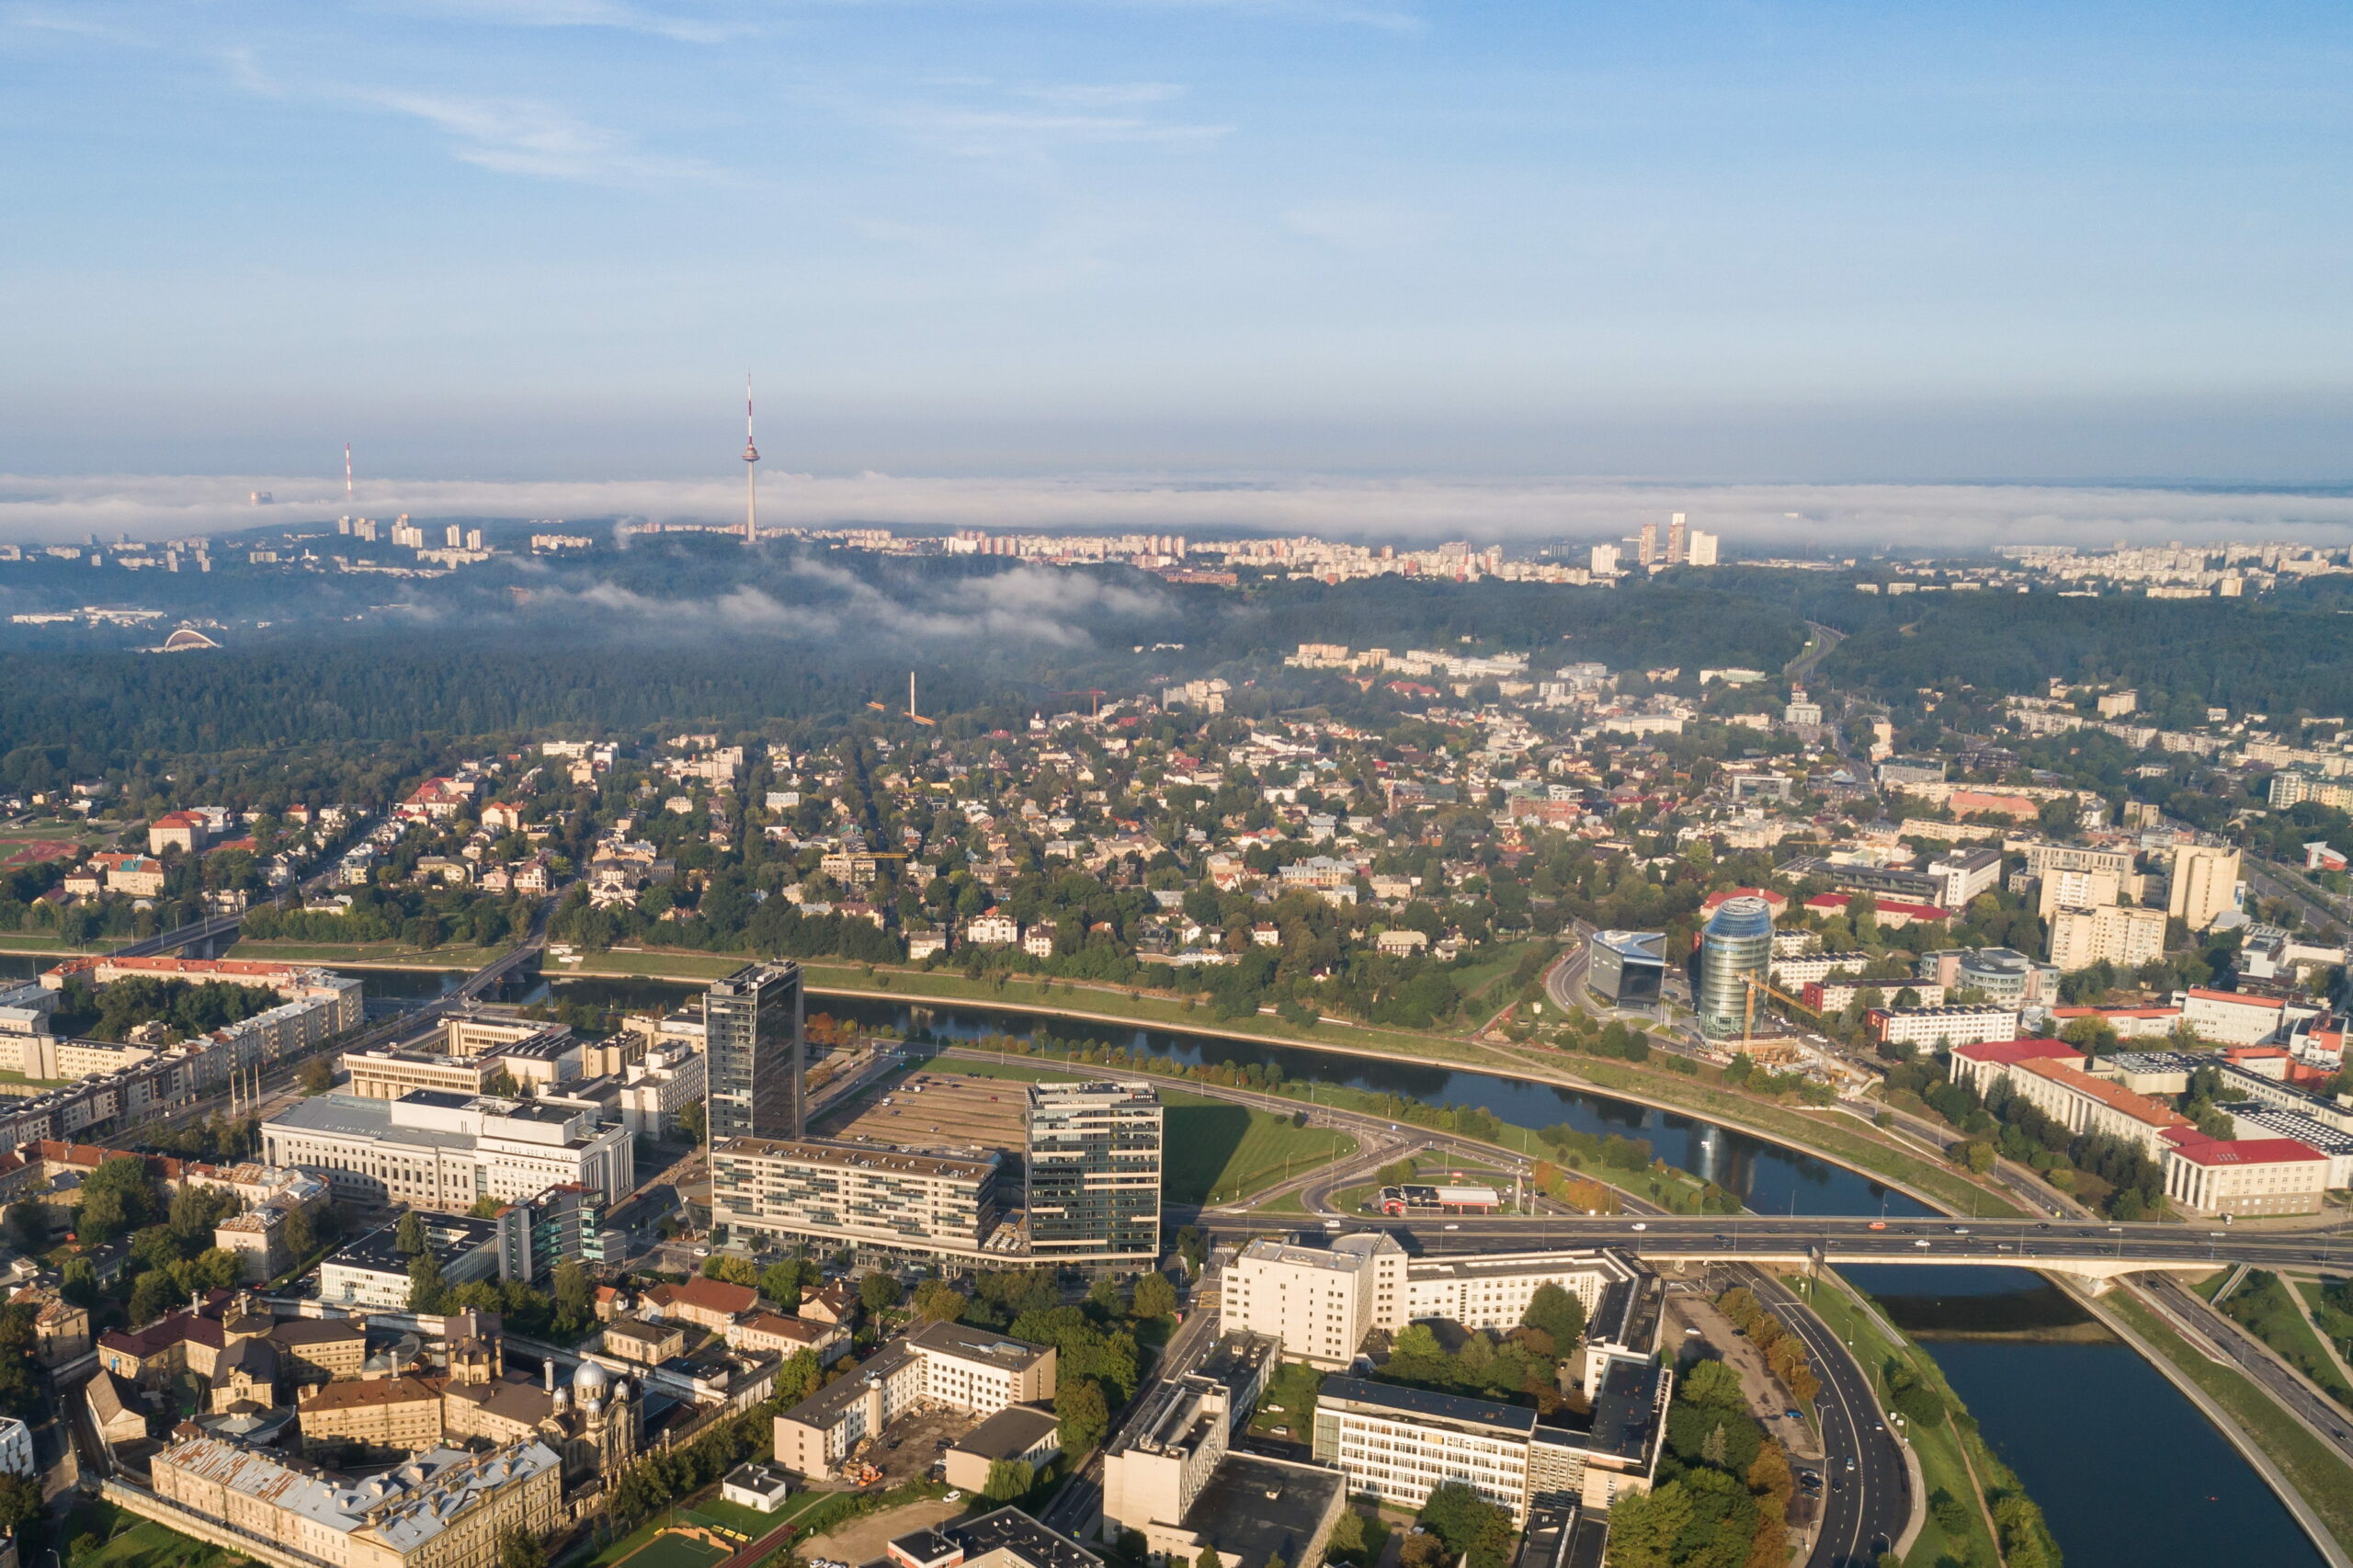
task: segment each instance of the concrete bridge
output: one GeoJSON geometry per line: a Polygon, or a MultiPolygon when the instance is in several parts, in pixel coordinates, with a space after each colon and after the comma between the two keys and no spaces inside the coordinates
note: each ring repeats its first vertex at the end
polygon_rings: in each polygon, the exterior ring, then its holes
{"type": "MultiPolygon", "coordinates": [[[[1620,1249],[1654,1266],[1728,1261],[1795,1267],[1849,1264],[1968,1266],[2023,1268],[2082,1277],[2099,1294],[2118,1277],[2155,1270],[2199,1276],[2240,1262],[2272,1269],[2289,1266],[2353,1267],[2353,1233],[2317,1229],[2268,1230],[2224,1223],[2117,1223],[2075,1221],[1652,1216],[1572,1217],[1439,1216],[1324,1221],[1328,1233],[1385,1229],[1419,1256],[1607,1246],[1620,1249]]],[[[1205,1215],[1200,1223],[1222,1237],[1266,1233],[1279,1227],[1236,1217],[1205,1215]]]]}

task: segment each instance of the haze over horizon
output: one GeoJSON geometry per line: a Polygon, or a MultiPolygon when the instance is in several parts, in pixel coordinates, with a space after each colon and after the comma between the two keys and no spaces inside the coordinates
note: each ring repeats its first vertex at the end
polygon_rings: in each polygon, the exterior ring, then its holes
{"type": "Polygon", "coordinates": [[[0,473],[332,475],[348,438],[369,473],[415,482],[734,482],[740,374],[757,371],[771,467],[822,475],[1661,475],[1699,480],[2341,482],[2353,392],[2342,262],[2353,236],[2342,74],[2353,15],[2319,5],[1572,7],[1380,0],[949,0],[772,6],[744,0],[381,0],[320,6],[31,2],[0,8],[6,199],[22,222],[0,262],[0,473]]]}

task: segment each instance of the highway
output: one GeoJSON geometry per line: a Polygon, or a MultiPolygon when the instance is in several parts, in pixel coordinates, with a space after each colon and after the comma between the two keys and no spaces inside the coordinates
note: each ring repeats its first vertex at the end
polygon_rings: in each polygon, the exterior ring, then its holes
{"type": "MultiPolygon", "coordinates": [[[[1736,1261],[1819,1252],[1827,1262],[1970,1264],[2018,1267],[2107,1265],[2101,1274],[2166,1266],[2210,1268],[2243,1262],[2265,1268],[2318,1264],[2332,1268],[2353,1263],[2353,1233],[2339,1231],[2265,1231],[2244,1227],[2087,1221],[1969,1221],[1910,1218],[1620,1215],[1344,1217],[1352,1228],[1389,1229],[1415,1252],[1608,1246],[1654,1259],[1736,1261]]],[[[1260,1234],[1272,1228],[1267,1219],[1211,1211],[1199,1222],[1221,1236],[1260,1234]]]]}
{"type": "Polygon", "coordinates": [[[1192,1308],[1154,1362],[1153,1370],[1140,1388],[1118,1432],[1090,1458],[1086,1467],[1067,1479],[1039,1517],[1043,1523],[1077,1540],[1090,1540],[1103,1499],[1103,1452],[1117,1437],[1151,1409],[1154,1389],[1190,1371],[1213,1345],[1217,1314],[1192,1308]]]}
{"type": "Polygon", "coordinates": [[[1881,1549],[1900,1538],[1910,1514],[1910,1477],[1898,1440],[1888,1431],[1868,1374],[1847,1346],[1793,1293],[1765,1270],[1742,1270],[1748,1289],[1803,1341],[1823,1389],[1815,1403],[1824,1443],[1824,1488],[1820,1495],[1821,1521],[1808,1568],[1875,1568],[1881,1549]]]}

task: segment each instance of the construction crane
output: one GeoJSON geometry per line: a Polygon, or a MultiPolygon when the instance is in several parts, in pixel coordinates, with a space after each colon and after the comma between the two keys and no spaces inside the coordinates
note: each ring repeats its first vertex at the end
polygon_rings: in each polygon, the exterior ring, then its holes
{"type": "Polygon", "coordinates": [[[1751,1045],[1757,994],[1760,991],[1788,1006],[1811,1017],[1819,1025],[1822,1020],[1820,1011],[1752,974],[1744,973],[1740,977],[1745,988],[1744,1017],[1741,1048],[1745,1053],[1751,1045]]]}
{"type": "Polygon", "coordinates": [[[1091,716],[1098,719],[1100,715],[1100,699],[1109,693],[1101,687],[1075,690],[1053,692],[1048,695],[1057,698],[1063,696],[1086,696],[1093,699],[1091,716]]]}

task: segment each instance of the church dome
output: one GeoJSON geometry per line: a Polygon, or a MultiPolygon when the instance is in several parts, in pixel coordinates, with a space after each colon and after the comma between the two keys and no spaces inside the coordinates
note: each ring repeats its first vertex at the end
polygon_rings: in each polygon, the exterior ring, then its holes
{"type": "Polygon", "coordinates": [[[584,1360],[577,1369],[572,1380],[572,1388],[576,1396],[585,1401],[602,1399],[612,1380],[606,1369],[595,1362],[584,1360]]]}

